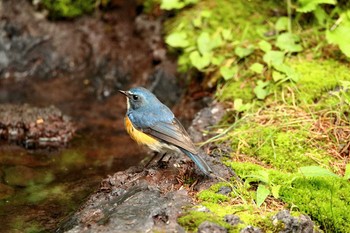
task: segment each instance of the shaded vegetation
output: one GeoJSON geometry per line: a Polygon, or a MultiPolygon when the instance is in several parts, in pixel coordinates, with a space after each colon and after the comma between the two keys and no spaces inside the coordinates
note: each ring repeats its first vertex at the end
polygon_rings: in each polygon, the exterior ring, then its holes
{"type": "MultiPolygon", "coordinates": [[[[201,205],[210,209],[209,214],[191,210],[178,220],[188,230],[193,231],[205,220],[212,220],[232,232],[237,232],[247,225],[257,226],[265,232],[279,232],[284,226],[272,223],[271,217],[281,209],[288,208],[296,215],[303,213],[308,214],[324,232],[349,232],[350,215],[346,210],[349,203],[350,184],[348,180],[350,172],[349,157],[350,72],[349,65],[350,49],[349,45],[350,25],[349,3],[345,1],[312,1],[304,0],[290,1],[231,1],[221,0],[215,1],[206,0],[169,9],[176,15],[165,22],[165,40],[172,52],[178,54],[179,72],[195,71],[201,73],[203,87],[216,89],[215,97],[226,104],[228,113],[221,126],[212,129],[218,133],[206,143],[229,144],[233,152],[226,155],[225,163],[232,168],[243,181],[243,185],[236,181],[225,184],[220,183],[199,193],[197,197],[201,205]],[[226,225],[222,217],[227,214],[235,214],[245,223],[235,228],[226,225]],[[232,187],[232,192],[225,196],[217,191],[223,184],[232,187]]],[[[164,1],[158,1],[161,8],[164,1]]]]}
{"type": "Polygon", "coordinates": [[[41,0],[41,5],[42,3],[43,7],[49,11],[49,17],[53,19],[72,18],[73,18],[86,14],[93,12],[95,8],[96,8],[100,5],[102,6],[106,6],[109,2],[109,0],[55,0],[41,0]]]}

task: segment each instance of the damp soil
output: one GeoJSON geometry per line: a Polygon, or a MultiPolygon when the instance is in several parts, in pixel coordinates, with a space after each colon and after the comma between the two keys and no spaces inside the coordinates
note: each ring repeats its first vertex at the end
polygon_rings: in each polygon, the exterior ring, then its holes
{"type": "MultiPolygon", "coordinates": [[[[176,78],[176,65],[173,58],[168,56],[161,38],[161,19],[139,14],[140,6],[134,1],[113,1],[109,11],[96,11],[91,15],[68,21],[48,21],[44,14],[36,9],[27,0],[11,1],[0,1],[0,105],[5,109],[12,106],[46,109],[56,109],[69,118],[74,127],[74,135],[61,145],[27,148],[19,141],[0,140],[0,220],[1,232],[42,232],[53,231],[63,219],[76,210],[99,187],[101,180],[111,174],[138,164],[149,155],[147,151],[137,146],[125,133],[123,120],[126,109],[125,97],[117,94],[117,89],[127,89],[132,86],[142,85],[149,88],[157,94],[161,100],[174,109],[188,121],[201,104],[183,113],[184,104],[192,101],[179,101],[180,96],[184,99],[197,99],[191,95],[183,96],[183,88],[180,88],[176,78]]],[[[8,118],[15,119],[16,110],[13,116],[8,118]]]]}

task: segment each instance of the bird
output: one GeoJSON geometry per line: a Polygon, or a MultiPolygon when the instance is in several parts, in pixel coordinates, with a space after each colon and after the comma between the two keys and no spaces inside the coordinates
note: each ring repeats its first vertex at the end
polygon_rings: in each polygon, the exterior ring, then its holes
{"type": "Polygon", "coordinates": [[[127,111],[124,120],[126,130],[130,137],[139,144],[148,146],[153,151],[161,153],[166,153],[170,151],[181,152],[187,155],[199,168],[206,176],[210,176],[214,172],[199,154],[198,150],[192,141],[190,137],[178,119],[174,115],[172,111],[165,105],[150,91],[143,87],[134,87],[127,91],[120,90],[118,91],[127,97],[127,111]]]}

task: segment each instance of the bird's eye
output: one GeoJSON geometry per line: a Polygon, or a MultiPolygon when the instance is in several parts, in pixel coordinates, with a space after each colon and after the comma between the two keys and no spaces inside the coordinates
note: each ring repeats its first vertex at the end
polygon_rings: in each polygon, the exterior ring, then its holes
{"type": "Polygon", "coordinates": [[[132,95],[133,100],[138,100],[140,98],[136,95],[132,95]]]}

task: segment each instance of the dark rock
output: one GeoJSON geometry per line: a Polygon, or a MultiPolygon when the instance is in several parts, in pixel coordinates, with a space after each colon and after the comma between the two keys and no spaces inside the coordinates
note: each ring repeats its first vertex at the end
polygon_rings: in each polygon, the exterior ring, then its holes
{"type": "MultiPolygon", "coordinates": [[[[70,218],[59,227],[58,232],[81,232],[87,229],[91,232],[185,232],[177,222],[177,218],[183,212],[183,206],[191,206],[191,199],[184,187],[184,182],[190,177],[195,181],[191,186],[191,190],[203,190],[215,183],[217,179],[213,177],[205,177],[201,172],[194,168],[194,164],[189,158],[184,155],[179,155],[169,154],[168,165],[166,168],[152,167],[148,168],[132,167],[125,171],[118,172],[102,181],[100,189],[96,194],[92,195],[84,206],[70,218]]],[[[230,170],[224,165],[217,161],[215,166],[221,171],[221,177],[227,179],[231,178],[230,170]]],[[[227,232],[225,228],[209,224],[203,226],[202,232],[227,232]]],[[[203,158],[208,161],[209,155],[203,158]]],[[[203,211],[209,211],[205,207],[203,211]]]]}
{"type": "Polygon", "coordinates": [[[69,117],[62,114],[60,110],[53,106],[45,108],[38,108],[27,105],[11,105],[7,104],[1,105],[0,103],[0,139],[10,142],[15,142],[27,148],[59,147],[64,146],[72,139],[75,132],[75,128],[69,117]]]}
{"type": "Polygon", "coordinates": [[[235,226],[242,222],[238,216],[232,214],[224,216],[224,221],[228,223],[233,226],[235,226]]]}
{"type": "Polygon", "coordinates": [[[106,232],[148,232],[146,231],[184,232],[178,224],[176,220],[181,211],[182,206],[190,204],[186,191],[182,190],[171,191],[164,193],[164,189],[168,189],[173,182],[168,176],[166,182],[156,184],[157,180],[154,177],[160,177],[159,171],[152,177],[146,176],[144,172],[133,174],[126,172],[119,172],[114,175],[103,182],[101,186],[104,187],[100,192],[93,196],[85,206],[72,218],[60,227],[59,232],[80,232],[88,226],[91,231],[106,232]],[[110,190],[121,190],[126,190],[122,192],[113,192],[110,190]]]}
{"type": "Polygon", "coordinates": [[[198,233],[226,233],[229,231],[223,227],[211,222],[207,221],[206,221],[202,223],[201,223],[198,228],[198,233]]]}
{"type": "Polygon", "coordinates": [[[232,188],[228,186],[223,186],[221,187],[220,187],[217,193],[224,195],[227,195],[231,193],[232,192],[232,188]]]}
{"type": "Polygon", "coordinates": [[[284,226],[284,230],[278,231],[281,233],[309,233],[318,232],[314,230],[314,224],[310,217],[306,215],[301,215],[298,217],[291,216],[289,211],[287,210],[283,210],[279,212],[272,218],[274,225],[277,225],[279,221],[283,222],[284,226]]]}
{"type": "Polygon", "coordinates": [[[246,227],[239,232],[241,233],[263,233],[260,228],[254,227],[252,226],[248,226],[246,227]]]}

